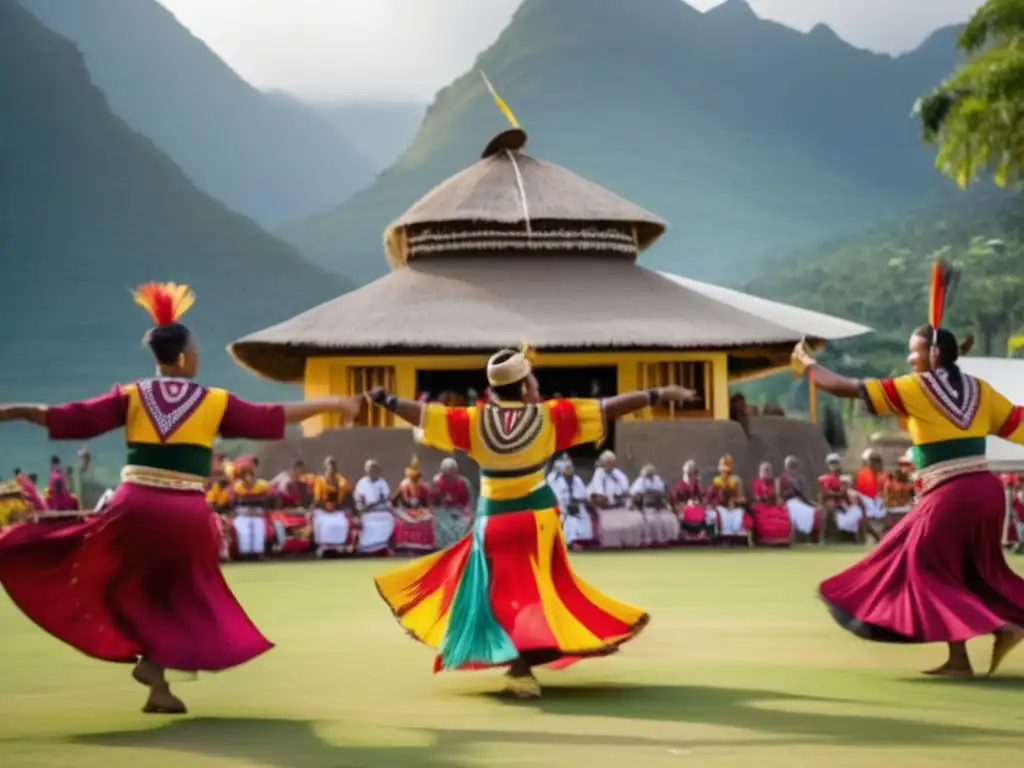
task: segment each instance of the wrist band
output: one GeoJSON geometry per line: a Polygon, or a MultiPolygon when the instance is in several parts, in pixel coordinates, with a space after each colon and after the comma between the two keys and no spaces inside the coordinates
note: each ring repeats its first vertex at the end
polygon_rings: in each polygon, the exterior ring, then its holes
{"type": "Polygon", "coordinates": [[[374,404],[383,406],[386,402],[388,397],[387,391],[382,388],[371,391],[370,398],[374,404]]]}
{"type": "Polygon", "coordinates": [[[397,411],[398,403],[399,398],[395,394],[390,394],[385,398],[384,407],[388,410],[392,412],[397,411]]]}
{"type": "Polygon", "coordinates": [[[651,406],[655,406],[660,402],[661,398],[660,394],[658,390],[651,388],[647,392],[651,406]]]}

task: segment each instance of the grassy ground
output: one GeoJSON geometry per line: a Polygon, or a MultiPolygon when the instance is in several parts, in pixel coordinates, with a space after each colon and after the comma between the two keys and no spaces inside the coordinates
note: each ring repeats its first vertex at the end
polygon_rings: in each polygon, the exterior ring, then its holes
{"type": "MultiPolygon", "coordinates": [[[[126,669],[81,658],[40,632],[0,597],[0,764],[25,768],[187,766],[198,768],[253,766],[296,768],[460,766],[745,766],[818,766],[968,766],[1018,762],[1024,744],[1024,651],[1011,658],[997,681],[948,682],[922,678],[915,671],[940,661],[939,647],[888,647],[856,641],[834,626],[814,596],[816,581],[857,558],[856,550],[800,550],[779,552],[682,552],[582,555],[574,560],[581,573],[611,593],[646,607],[654,618],[646,632],[615,658],[585,662],[565,672],[541,674],[547,693],[539,703],[513,703],[494,695],[501,682],[498,673],[430,674],[431,652],[404,636],[377,598],[369,579],[390,564],[383,561],[241,565],[228,569],[232,586],[278,648],[241,669],[176,685],[193,713],[177,720],[139,714],[144,692],[130,681],[126,669]]],[[[973,648],[978,667],[988,662],[988,641],[973,648]]]]}

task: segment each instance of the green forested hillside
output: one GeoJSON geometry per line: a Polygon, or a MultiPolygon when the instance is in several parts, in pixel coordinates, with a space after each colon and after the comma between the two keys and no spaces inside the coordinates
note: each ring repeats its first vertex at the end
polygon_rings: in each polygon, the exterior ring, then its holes
{"type": "Polygon", "coordinates": [[[104,92],[114,112],[165,150],[197,185],[234,209],[269,227],[338,203],[370,181],[378,166],[363,156],[330,118],[305,104],[264,94],[246,82],[156,0],[21,0],[22,4],[52,30],[74,42],[82,52],[93,80],[104,92]]]}
{"type": "MultiPolygon", "coordinates": [[[[77,48],[44,27],[14,0],[0,0],[0,249],[4,266],[0,292],[0,347],[5,355],[0,375],[0,401],[22,400],[51,401],[93,394],[152,370],[152,359],[139,342],[149,320],[132,302],[127,289],[147,280],[172,280],[193,285],[199,301],[187,318],[199,337],[204,380],[234,387],[254,396],[283,390],[262,384],[233,365],[224,350],[228,341],[293,314],[346,289],[343,280],[303,261],[292,249],[196,188],[169,158],[110,111],[102,93],[92,83],[77,48]]],[[[2,425],[0,453],[10,462],[20,455],[11,445],[29,434],[2,425]]]]}
{"type": "Polygon", "coordinates": [[[1024,327],[1024,200],[1018,197],[1007,199],[989,192],[978,195],[959,195],[955,201],[920,209],[851,238],[842,239],[775,261],[746,287],[753,293],[848,318],[871,326],[877,333],[835,345],[839,364],[861,375],[887,375],[904,368],[909,331],[927,321],[928,289],[931,262],[940,255],[961,267],[961,276],[943,323],[960,335],[975,334],[975,354],[1005,356],[1007,335],[1024,327]]]}
{"type": "MultiPolygon", "coordinates": [[[[956,62],[954,32],[943,29],[912,54],[896,58],[855,49],[822,25],[806,34],[758,18],[743,0],[731,0],[704,15],[678,0],[525,0],[501,37],[477,59],[530,135],[529,151],[604,184],[669,220],[669,232],[644,259],[646,265],[737,285],[768,255],[786,253],[863,227],[946,190],[910,113],[915,98],[944,77],[956,62]]],[[[281,234],[316,261],[362,282],[385,271],[379,237],[388,222],[439,181],[474,161],[491,135],[506,126],[475,68],[438,93],[408,151],[370,187],[340,207],[282,228],[281,234]]]]}

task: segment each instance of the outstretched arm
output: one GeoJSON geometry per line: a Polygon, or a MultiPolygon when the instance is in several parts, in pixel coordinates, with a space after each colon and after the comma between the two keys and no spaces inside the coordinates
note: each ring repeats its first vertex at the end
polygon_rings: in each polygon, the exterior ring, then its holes
{"type": "Polygon", "coordinates": [[[602,401],[602,406],[606,420],[613,420],[662,402],[680,404],[696,397],[696,392],[677,386],[666,386],[647,390],[643,390],[626,393],[607,398],[602,401]]]}
{"type": "Polygon", "coordinates": [[[336,396],[282,404],[251,403],[229,393],[226,408],[219,427],[219,433],[222,437],[231,439],[274,440],[284,439],[286,424],[300,422],[324,413],[342,414],[350,420],[358,416],[362,403],[362,397],[336,396]]]}
{"type": "Polygon", "coordinates": [[[32,404],[10,404],[8,405],[0,405],[0,422],[13,421],[23,421],[45,427],[48,409],[46,405],[32,404]]]}
{"type": "Polygon", "coordinates": [[[801,341],[794,349],[793,357],[804,369],[812,371],[811,381],[814,386],[837,397],[855,399],[861,396],[861,382],[855,379],[848,378],[833,372],[821,366],[810,354],[805,342],[801,341]]]}
{"type": "Polygon", "coordinates": [[[379,387],[371,390],[366,394],[367,399],[375,405],[386,408],[403,420],[415,427],[422,426],[424,405],[419,401],[402,398],[388,392],[384,389],[379,387]]]}

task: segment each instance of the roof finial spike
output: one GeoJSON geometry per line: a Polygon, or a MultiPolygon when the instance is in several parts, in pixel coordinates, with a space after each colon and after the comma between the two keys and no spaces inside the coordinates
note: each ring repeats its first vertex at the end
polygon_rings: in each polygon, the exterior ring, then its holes
{"type": "Polygon", "coordinates": [[[504,100],[499,95],[484,71],[481,68],[480,72],[485,85],[493,98],[498,108],[509,121],[513,128],[520,129],[521,127],[513,113],[504,100]]]}

